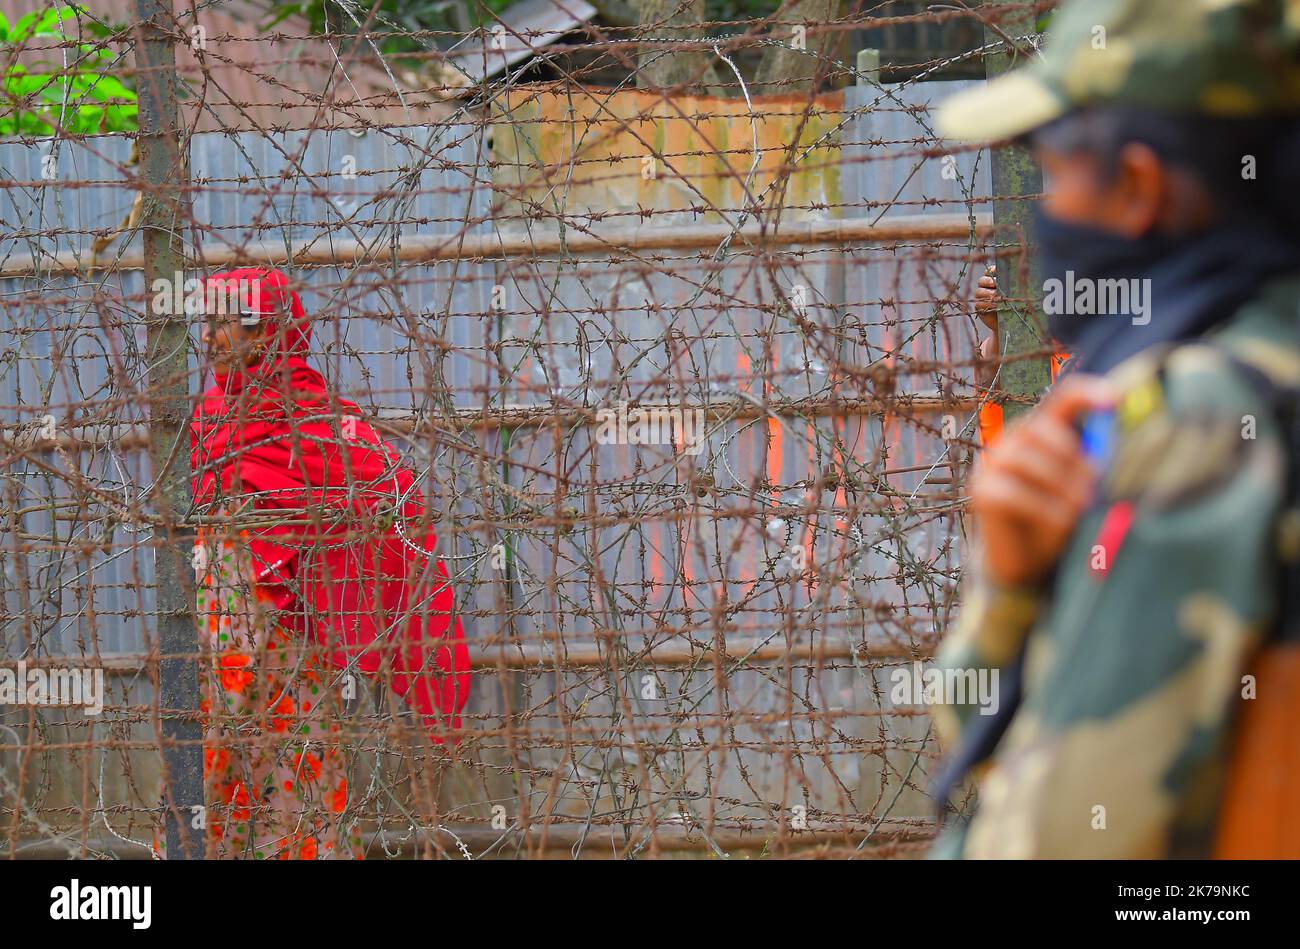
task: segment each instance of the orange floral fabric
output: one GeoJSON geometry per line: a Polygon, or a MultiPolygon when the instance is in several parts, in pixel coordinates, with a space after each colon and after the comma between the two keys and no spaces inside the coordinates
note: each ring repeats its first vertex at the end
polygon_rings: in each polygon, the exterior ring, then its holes
{"type": "Polygon", "coordinates": [[[210,660],[200,668],[207,722],[205,737],[208,855],[216,858],[317,859],[361,856],[361,843],[354,816],[349,813],[347,763],[339,748],[341,701],[334,680],[338,675],[301,634],[294,634],[290,608],[296,597],[267,570],[268,582],[259,582],[247,546],[237,540],[202,538],[195,552],[198,617],[210,660]]]}

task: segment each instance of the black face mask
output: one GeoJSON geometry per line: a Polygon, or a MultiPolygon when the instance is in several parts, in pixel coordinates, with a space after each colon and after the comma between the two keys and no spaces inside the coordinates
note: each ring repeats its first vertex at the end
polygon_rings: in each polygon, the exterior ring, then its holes
{"type": "MultiPolygon", "coordinates": [[[[1045,286],[1050,279],[1068,283],[1070,273],[1075,284],[1082,280],[1139,279],[1150,276],[1160,263],[1178,254],[1187,241],[1173,239],[1156,232],[1134,240],[1098,229],[1066,223],[1043,212],[1041,207],[1035,207],[1035,229],[1041,278],[1045,286]]],[[[1121,322],[1125,318],[1120,314],[1089,316],[1066,313],[1048,315],[1048,329],[1055,340],[1069,347],[1095,332],[1099,322],[1121,322]]]]}
{"type": "Polygon", "coordinates": [[[1274,277],[1300,269],[1300,257],[1293,239],[1250,222],[1227,223],[1199,233],[1175,238],[1156,233],[1132,240],[1095,229],[1064,223],[1037,209],[1037,246],[1044,294],[1049,280],[1078,284],[1082,280],[1150,280],[1146,302],[1151,310],[1142,326],[1126,315],[1048,314],[1048,330],[1054,338],[1074,355],[1073,369],[1100,374],[1140,351],[1157,344],[1181,342],[1202,335],[1229,318],[1274,277]]]}

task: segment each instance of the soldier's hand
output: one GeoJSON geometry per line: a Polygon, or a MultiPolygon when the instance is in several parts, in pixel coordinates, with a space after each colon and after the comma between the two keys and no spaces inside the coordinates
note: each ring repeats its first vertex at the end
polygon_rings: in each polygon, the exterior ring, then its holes
{"type": "Polygon", "coordinates": [[[1090,411],[1111,407],[1115,397],[1104,379],[1076,375],[1063,381],[1036,407],[1007,429],[999,441],[987,449],[976,465],[970,485],[970,509],[982,540],[985,573],[992,582],[1009,586],[1032,584],[1043,579],[1059,558],[1081,514],[1091,501],[1097,475],[1083,453],[1075,421],[1090,411]]]}
{"type": "Polygon", "coordinates": [[[986,327],[996,332],[999,324],[999,312],[1002,302],[996,279],[996,265],[991,265],[979,280],[975,294],[975,310],[976,314],[986,327]]]}

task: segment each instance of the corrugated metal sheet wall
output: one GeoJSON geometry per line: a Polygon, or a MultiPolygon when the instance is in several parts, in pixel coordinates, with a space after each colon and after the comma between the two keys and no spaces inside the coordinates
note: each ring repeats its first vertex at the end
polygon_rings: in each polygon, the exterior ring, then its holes
{"type": "MultiPolygon", "coordinates": [[[[693,518],[673,518],[696,500],[686,470],[660,448],[595,444],[586,427],[514,429],[472,428],[406,446],[444,517],[444,538],[471,640],[501,634],[504,591],[485,555],[499,538],[509,541],[518,573],[509,602],[517,612],[513,631],[527,640],[561,630],[568,649],[590,643],[593,624],[624,630],[627,655],[682,626],[704,640],[724,586],[742,636],[865,642],[881,653],[916,647],[945,623],[957,568],[955,514],[931,514],[918,499],[948,448],[937,436],[897,418],[843,417],[725,422],[712,431],[698,460],[718,489],[693,518]],[[812,498],[807,486],[845,457],[914,471],[889,476],[891,514],[842,523],[824,497],[811,517],[789,514],[812,498]],[[520,529],[503,538],[454,529],[518,501],[483,479],[480,456],[494,459],[492,478],[536,500],[539,512],[555,514],[556,472],[563,506],[583,517],[617,510],[627,518],[616,525],[520,529]],[[791,544],[798,543],[819,563],[851,564],[843,581],[817,589],[779,581],[791,544]],[[756,515],[713,516],[726,505],[756,505],[756,515]]],[[[891,350],[923,362],[969,358],[971,336],[948,318],[972,280],[957,247],[949,258],[839,247],[795,248],[760,266],[752,255],[734,254],[717,282],[727,306],[698,290],[711,268],[692,253],[643,272],[597,260],[533,258],[360,270],[344,265],[307,271],[304,304],[317,318],[316,361],[341,393],[372,409],[430,412],[504,402],[596,407],[631,400],[710,403],[768,397],[824,399],[849,390],[801,335],[772,318],[773,285],[808,288],[811,318],[843,325],[840,361],[864,367],[891,350]],[[432,366],[421,356],[420,332],[444,338],[453,348],[432,366]],[[513,360],[510,384],[501,387],[493,346],[513,360]],[[505,286],[505,316],[490,311],[492,286],[505,286]]],[[[472,124],[366,133],[200,134],[191,149],[195,218],[204,243],[355,238],[383,245],[399,234],[490,234],[493,197],[481,138],[472,124]],[[359,177],[338,177],[348,155],[359,177]]],[[[6,321],[0,396],[9,423],[84,415],[143,376],[140,274],[108,271],[101,277],[0,283],[6,321]]],[[[9,472],[24,487],[22,527],[32,537],[81,535],[116,547],[70,559],[64,543],[5,558],[6,650],[24,648],[16,617],[26,617],[46,654],[138,652],[151,599],[147,547],[132,548],[122,525],[53,521],[40,499],[70,496],[65,484],[20,461],[9,472]]],[[[696,711],[785,709],[792,693],[818,708],[886,713],[834,722],[823,736],[842,745],[820,761],[807,759],[801,781],[817,807],[868,812],[892,795],[928,732],[924,718],[889,715],[887,682],[846,662],[813,673],[797,668],[779,689],[760,668],[734,672],[727,695],[710,695],[696,711]]],[[[983,153],[962,153],[953,165],[917,152],[933,144],[923,108],[955,84],[848,89],[841,143],[844,217],[988,210],[989,166],[983,153]]],[[[59,147],[58,178],[77,187],[6,187],[0,254],[86,249],[85,229],[114,226],[128,211],[132,194],[117,185],[130,145],[112,138],[59,147]]],[[[578,672],[525,677],[523,698],[538,734],[554,735],[556,691],[596,696],[609,736],[625,729],[617,701],[578,672]]],[[[749,781],[772,801],[800,794],[777,756],[736,752],[741,766],[714,776],[716,793],[750,802],[749,781]]],[[[128,497],[150,482],[143,453],[101,449],[78,458],[87,480],[128,497]]],[[[0,166],[11,181],[41,181],[42,148],[0,142],[0,166]]],[[[501,688],[482,676],[469,709],[486,730],[502,726],[501,688]]],[[[779,716],[732,735],[759,748],[770,730],[812,738],[809,719],[779,716]]],[[[665,695],[690,695],[713,675],[708,663],[699,673],[656,670],[665,695]]],[[[521,735],[524,756],[539,769],[559,767],[564,751],[521,735]]],[[[590,748],[570,760],[579,775],[609,768],[609,750],[590,748]]],[[[130,398],[119,404],[123,422],[145,422],[148,407],[130,398]]],[[[939,379],[902,375],[899,386],[933,391],[939,379]]],[[[908,793],[899,813],[921,814],[926,803],[908,793]]],[[[688,782],[705,780],[695,763],[676,766],[688,782]]],[[[654,705],[632,698],[653,719],[654,705]]],[[[736,812],[761,817],[752,804],[736,812]]]]}

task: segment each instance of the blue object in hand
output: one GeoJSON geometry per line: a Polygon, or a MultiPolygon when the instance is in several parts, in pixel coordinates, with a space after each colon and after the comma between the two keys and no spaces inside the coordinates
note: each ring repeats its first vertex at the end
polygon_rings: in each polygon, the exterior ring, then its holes
{"type": "Polygon", "coordinates": [[[1104,468],[1110,460],[1114,445],[1116,417],[1114,409],[1091,412],[1084,421],[1081,431],[1082,448],[1086,457],[1098,468],[1104,468]]]}

